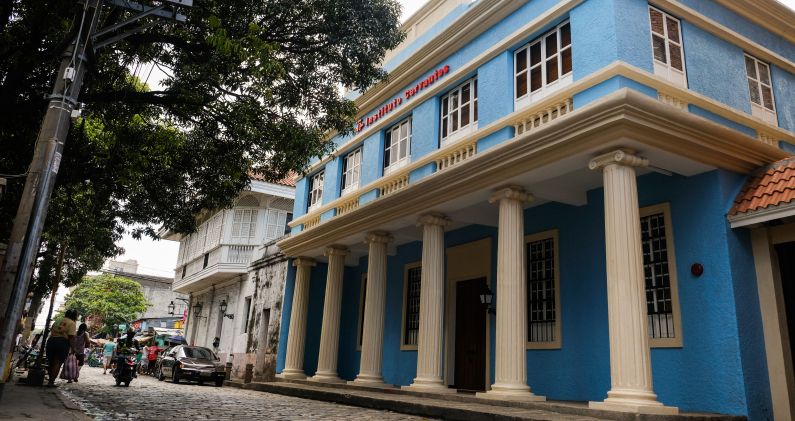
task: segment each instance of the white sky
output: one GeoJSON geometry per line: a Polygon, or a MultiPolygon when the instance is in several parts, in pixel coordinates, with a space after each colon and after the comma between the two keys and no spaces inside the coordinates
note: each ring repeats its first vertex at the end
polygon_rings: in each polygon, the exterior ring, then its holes
{"type": "MultiPolygon", "coordinates": [[[[165,240],[155,241],[148,239],[143,239],[139,241],[134,240],[131,236],[125,234],[119,245],[125,249],[125,254],[116,258],[118,260],[134,259],[138,261],[138,272],[146,274],[171,277],[176,263],[179,243],[165,240]]],[[[399,0],[404,8],[401,20],[403,21],[407,18],[426,2],[426,0],[399,0]]],[[[795,0],[778,0],[791,8],[795,9],[795,0]]]]}

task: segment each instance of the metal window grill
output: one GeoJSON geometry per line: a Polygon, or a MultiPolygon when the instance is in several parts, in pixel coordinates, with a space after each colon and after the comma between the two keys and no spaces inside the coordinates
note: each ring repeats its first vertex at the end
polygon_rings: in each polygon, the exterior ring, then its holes
{"type": "Polygon", "coordinates": [[[675,334],[668,260],[667,242],[665,230],[665,218],[663,213],[646,216],[641,218],[641,232],[647,308],[649,334],[651,338],[674,338],[675,334]]]}
{"type": "Polygon", "coordinates": [[[417,345],[418,341],[419,325],[420,303],[421,275],[421,267],[417,267],[408,269],[407,280],[406,302],[404,337],[404,345],[417,345]]]}
{"type": "Polygon", "coordinates": [[[556,325],[554,255],[554,243],[552,238],[527,243],[528,309],[528,342],[548,342],[556,340],[555,335],[556,325]]]}

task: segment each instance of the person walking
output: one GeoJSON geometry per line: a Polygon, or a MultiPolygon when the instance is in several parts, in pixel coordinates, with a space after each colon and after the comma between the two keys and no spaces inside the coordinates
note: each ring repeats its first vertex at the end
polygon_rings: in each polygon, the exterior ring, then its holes
{"type": "Polygon", "coordinates": [[[87,331],[87,326],[85,323],[81,323],[73,340],[74,344],[73,345],[77,362],[77,374],[74,379],[76,383],[78,380],[80,371],[85,362],[86,353],[85,350],[91,344],[89,335],[87,331]]]}
{"type": "Polygon", "coordinates": [[[160,349],[155,342],[151,347],[148,348],[148,355],[147,353],[148,363],[147,374],[152,375],[155,371],[155,367],[157,359],[157,354],[159,353],[160,349]]]}
{"type": "Polygon", "coordinates": [[[55,387],[54,383],[61,369],[62,365],[68,356],[70,352],[74,352],[72,342],[76,332],[76,326],[77,312],[71,309],[66,311],[65,316],[51,329],[50,336],[46,344],[46,353],[49,365],[49,376],[48,387],[55,387]]]}
{"type": "Polygon", "coordinates": [[[103,376],[107,371],[110,366],[111,367],[112,362],[116,347],[116,344],[113,339],[111,339],[103,345],[103,355],[104,365],[103,376]]]}

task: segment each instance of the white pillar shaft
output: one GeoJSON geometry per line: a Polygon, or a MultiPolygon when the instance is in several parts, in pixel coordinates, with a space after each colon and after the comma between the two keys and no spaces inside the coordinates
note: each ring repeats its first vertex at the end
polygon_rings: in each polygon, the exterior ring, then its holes
{"type": "Polygon", "coordinates": [[[490,201],[499,203],[498,252],[497,263],[495,373],[495,381],[490,391],[482,395],[499,399],[532,400],[544,400],[544,398],[533,394],[527,384],[526,354],[527,342],[527,311],[526,260],[525,256],[523,204],[530,198],[520,187],[510,187],[495,192],[490,201]]]}
{"type": "Polygon", "coordinates": [[[364,318],[360,370],[355,383],[368,383],[376,385],[383,384],[382,371],[383,343],[386,293],[386,277],[387,243],[390,238],[387,233],[373,233],[368,235],[369,250],[367,280],[367,290],[365,300],[364,318]]]}
{"type": "Polygon", "coordinates": [[[591,402],[591,407],[621,411],[664,414],[677,413],[678,409],[674,407],[665,407],[659,402],[653,391],[651,363],[647,325],[645,287],[636,176],[634,166],[648,166],[648,160],[633,155],[626,151],[619,150],[594,158],[588,166],[592,169],[602,168],[603,174],[605,210],[605,236],[611,387],[604,402],[591,402]]]}
{"type": "Polygon", "coordinates": [[[311,260],[299,258],[293,262],[297,269],[294,288],[290,322],[288,334],[287,351],[285,361],[285,367],[281,375],[286,378],[305,378],[303,366],[307,317],[311,268],[315,263],[311,260]]]}
{"type": "Polygon", "coordinates": [[[337,374],[338,350],[340,327],[340,316],[345,255],[348,253],[342,248],[329,247],[326,252],[328,259],[328,266],[323,313],[323,318],[317,371],[312,380],[336,382],[340,380],[337,374]]]}
{"type": "Polygon", "coordinates": [[[420,219],[420,223],[423,227],[423,236],[419,324],[417,352],[417,372],[412,387],[419,388],[432,388],[446,390],[443,379],[443,352],[444,284],[444,226],[448,221],[441,215],[426,215],[420,219]]]}

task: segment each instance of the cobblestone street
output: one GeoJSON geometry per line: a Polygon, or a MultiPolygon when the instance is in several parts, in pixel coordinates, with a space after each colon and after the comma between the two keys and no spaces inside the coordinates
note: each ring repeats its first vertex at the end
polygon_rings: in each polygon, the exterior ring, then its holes
{"type": "Polygon", "coordinates": [[[173,384],[168,381],[159,382],[154,377],[140,376],[132,381],[129,387],[116,387],[110,373],[102,375],[102,369],[85,366],[81,372],[79,383],[67,384],[60,380],[58,390],[68,399],[74,402],[96,420],[226,420],[233,419],[237,421],[250,420],[417,420],[421,418],[389,412],[373,410],[235,388],[206,385],[200,386],[194,383],[173,384]]]}

